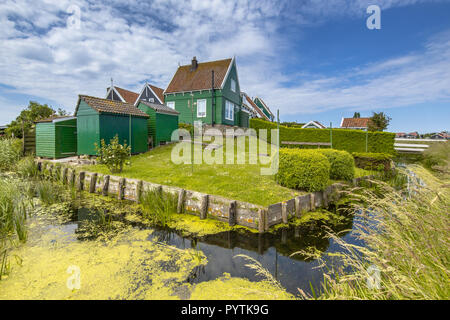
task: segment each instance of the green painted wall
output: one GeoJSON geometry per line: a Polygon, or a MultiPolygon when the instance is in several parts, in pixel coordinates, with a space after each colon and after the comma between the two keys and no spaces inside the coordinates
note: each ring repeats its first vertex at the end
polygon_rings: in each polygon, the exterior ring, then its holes
{"type": "Polygon", "coordinates": [[[60,158],[77,155],[77,120],[75,119],[65,121],[61,121],[54,123],[36,123],[36,155],[41,157],[52,158],[60,158]]]}
{"type": "MultiPolygon", "coordinates": [[[[216,124],[239,125],[239,117],[237,112],[242,103],[242,100],[240,94],[240,87],[237,75],[236,65],[234,63],[222,90],[218,89],[214,92],[215,100],[215,107],[214,118],[216,124]],[[225,101],[228,100],[238,106],[235,110],[234,121],[226,120],[225,117],[225,101]],[[236,80],[236,92],[231,91],[231,79],[236,80]]],[[[188,107],[188,101],[192,99],[191,95],[188,91],[187,93],[178,93],[165,95],[165,102],[175,101],[175,109],[180,113],[179,118],[179,122],[192,124],[192,115],[191,111],[188,107]]],[[[212,110],[212,94],[210,90],[199,91],[193,92],[193,100],[195,102],[199,99],[207,99],[207,106],[206,117],[197,118],[197,107],[194,108],[194,121],[201,121],[207,124],[211,124],[213,115],[212,110]]]]}
{"type": "Polygon", "coordinates": [[[139,153],[148,151],[147,140],[148,133],[147,124],[147,118],[139,117],[131,117],[131,137],[130,134],[130,118],[128,115],[108,114],[104,113],[100,114],[93,109],[82,100],[78,108],[77,117],[77,127],[78,155],[96,155],[95,147],[94,143],[100,144],[103,138],[107,144],[118,133],[120,143],[122,144],[126,141],[129,146],[131,138],[131,153],[139,153]]]}
{"type": "Polygon", "coordinates": [[[163,141],[170,142],[172,133],[174,130],[178,129],[178,115],[171,115],[162,113],[158,113],[153,109],[149,107],[144,104],[140,103],[138,106],[139,109],[149,115],[149,118],[147,123],[148,131],[149,136],[153,137],[153,146],[158,146],[162,140],[163,141]]]}

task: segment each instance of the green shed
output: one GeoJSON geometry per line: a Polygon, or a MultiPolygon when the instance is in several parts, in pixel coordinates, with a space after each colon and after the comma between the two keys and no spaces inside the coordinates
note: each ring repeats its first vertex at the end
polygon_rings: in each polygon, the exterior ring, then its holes
{"type": "Polygon", "coordinates": [[[126,143],[131,146],[131,153],[136,154],[148,151],[148,136],[147,121],[149,116],[132,104],[83,95],[79,95],[78,101],[75,113],[77,117],[77,137],[78,147],[77,151],[78,155],[96,155],[95,144],[100,145],[102,138],[107,143],[118,134],[120,144],[126,143]]]}
{"type": "Polygon", "coordinates": [[[178,122],[179,112],[165,105],[147,102],[148,101],[141,100],[138,105],[139,109],[149,115],[148,124],[148,131],[149,141],[153,146],[157,146],[165,142],[171,142],[172,132],[178,129],[178,122]]]}
{"type": "Polygon", "coordinates": [[[36,156],[47,158],[62,158],[77,155],[77,122],[76,117],[70,116],[72,117],[55,117],[41,120],[36,122],[35,132],[36,136],[36,156]]]}

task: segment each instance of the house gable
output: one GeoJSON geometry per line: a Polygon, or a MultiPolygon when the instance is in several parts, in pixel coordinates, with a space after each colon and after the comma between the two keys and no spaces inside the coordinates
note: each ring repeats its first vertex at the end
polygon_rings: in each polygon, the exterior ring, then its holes
{"type": "Polygon", "coordinates": [[[136,107],[139,103],[139,101],[143,100],[152,103],[160,104],[164,104],[164,97],[163,92],[164,90],[155,86],[149,85],[151,84],[146,83],[141,91],[141,92],[135,102],[134,103],[136,107]]]}

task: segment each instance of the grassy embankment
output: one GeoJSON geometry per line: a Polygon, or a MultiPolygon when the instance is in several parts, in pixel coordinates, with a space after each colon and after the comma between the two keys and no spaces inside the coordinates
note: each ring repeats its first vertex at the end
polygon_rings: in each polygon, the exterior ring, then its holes
{"type": "MultiPolygon", "coordinates": [[[[248,164],[248,145],[246,152],[246,164],[207,164],[195,165],[192,173],[190,164],[174,164],[171,160],[171,152],[175,145],[169,145],[156,148],[146,153],[131,157],[131,166],[125,166],[121,175],[125,177],[139,179],[164,185],[181,187],[190,190],[216,195],[247,202],[266,206],[290,199],[305,192],[279,186],[272,175],[261,175],[260,169],[267,166],[259,164],[248,164]]],[[[84,166],[87,171],[109,174],[108,169],[103,165],[84,166]]],[[[369,175],[372,173],[362,169],[356,168],[356,177],[369,175]]],[[[337,181],[329,180],[330,185],[337,181]]],[[[238,157],[237,151],[234,158],[238,157]]],[[[223,153],[225,158],[226,149],[223,153]]]]}

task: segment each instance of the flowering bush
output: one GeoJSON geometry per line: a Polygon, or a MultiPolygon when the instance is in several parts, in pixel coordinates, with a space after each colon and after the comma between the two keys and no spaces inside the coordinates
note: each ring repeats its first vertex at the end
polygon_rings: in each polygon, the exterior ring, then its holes
{"type": "Polygon", "coordinates": [[[112,173],[118,173],[122,172],[123,166],[126,160],[130,155],[131,150],[131,146],[127,146],[125,142],[122,146],[119,142],[118,134],[112,139],[111,139],[109,144],[105,143],[104,139],[101,140],[101,144],[100,148],[95,142],[95,147],[98,154],[98,159],[100,164],[105,164],[112,173]]]}

